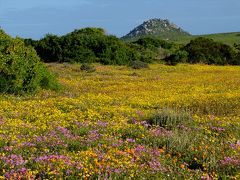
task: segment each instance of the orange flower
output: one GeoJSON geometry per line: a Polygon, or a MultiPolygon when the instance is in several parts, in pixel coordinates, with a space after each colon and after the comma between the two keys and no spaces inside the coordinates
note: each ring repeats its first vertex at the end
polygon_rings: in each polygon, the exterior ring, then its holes
{"type": "Polygon", "coordinates": [[[134,155],[134,150],[132,149],[127,149],[127,152],[130,154],[134,155]]]}
{"type": "Polygon", "coordinates": [[[95,161],[95,164],[100,167],[102,165],[97,161],[95,161]]]}
{"type": "Polygon", "coordinates": [[[160,148],[162,149],[159,149],[160,154],[161,153],[164,153],[165,152],[164,149],[160,148]]]}
{"type": "Polygon", "coordinates": [[[180,164],[180,168],[183,169],[185,168],[185,165],[184,164],[180,164]]]}

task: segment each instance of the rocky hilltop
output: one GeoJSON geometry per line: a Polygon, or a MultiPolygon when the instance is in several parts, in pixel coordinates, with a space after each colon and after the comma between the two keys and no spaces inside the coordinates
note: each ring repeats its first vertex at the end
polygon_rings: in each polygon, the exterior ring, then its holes
{"type": "Polygon", "coordinates": [[[167,39],[172,39],[173,37],[180,36],[188,36],[191,34],[187,32],[173,23],[172,23],[167,19],[162,19],[154,18],[156,19],[151,19],[142,23],[142,24],[133,29],[131,32],[121,38],[126,39],[134,39],[145,36],[158,36],[167,39]]]}

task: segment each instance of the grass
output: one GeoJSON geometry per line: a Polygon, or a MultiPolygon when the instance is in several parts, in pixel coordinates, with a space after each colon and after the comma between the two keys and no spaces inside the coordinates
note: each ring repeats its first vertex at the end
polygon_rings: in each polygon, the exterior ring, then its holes
{"type": "Polygon", "coordinates": [[[134,70],[130,67],[120,66],[109,66],[95,65],[96,71],[92,72],[81,71],[79,64],[48,64],[48,68],[58,75],[60,83],[65,87],[61,92],[55,92],[48,90],[43,90],[34,96],[26,96],[0,95],[0,178],[15,179],[32,179],[36,178],[49,179],[59,178],[72,179],[154,179],[219,179],[238,179],[240,167],[240,83],[240,67],[234,66],[178,65],[173,67],[156,64],[150,65],[149,69],[134,70]]]}
{"type": "Polygon", "coordinates": [[[182,44],[186,44],[190,42],[190,40],[191,40],[198,37],[203,37],[210,38],[216,41],[224,43],[232,46],[233,45],[236,43],[236,44],[240,44],[240,32],[233,32],[231,33],[219,33],[215,34],[199,35],[187,36],[183,36],[177,37],[173,39],[170,40],[174,40],[172,41],[182,44]]]}

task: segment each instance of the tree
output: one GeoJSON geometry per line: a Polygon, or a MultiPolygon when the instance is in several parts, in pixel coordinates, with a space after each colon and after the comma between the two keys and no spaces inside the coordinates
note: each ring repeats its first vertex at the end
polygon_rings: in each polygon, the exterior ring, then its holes
{"type": "Polygon", "coordinates": [[[234,53],[233,48],[225,44],[218,42],[216,42],[211,39],[200,37],[193,40],[188,44],[184,47],[184,50],[188,52],[188,61],[186,62],[193,63],[200,63],[215,64],[222,65],[229,64],[233,64],[234,58],[234,53]]]}

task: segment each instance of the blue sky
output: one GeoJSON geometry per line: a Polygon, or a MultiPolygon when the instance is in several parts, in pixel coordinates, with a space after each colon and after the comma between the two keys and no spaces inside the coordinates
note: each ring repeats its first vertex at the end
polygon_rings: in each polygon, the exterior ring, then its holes
{"type": "Polygon", "coordinates": [[[123,36],[135,27],[140,24],[145,20],[152,18],[160,18],[167,19],[193,34],[203,34],[223,32],[231,32],[240,31],[240,0],[0,0],[0,26],[8,33],[14,36],[18,35],[18,36],[37,39],[43,37],[45,34],[50,33],[61,35],[73,31],[74,29],[86,27],[103,27],[109,34],[113,34],[119,36],[123,36]]]}

